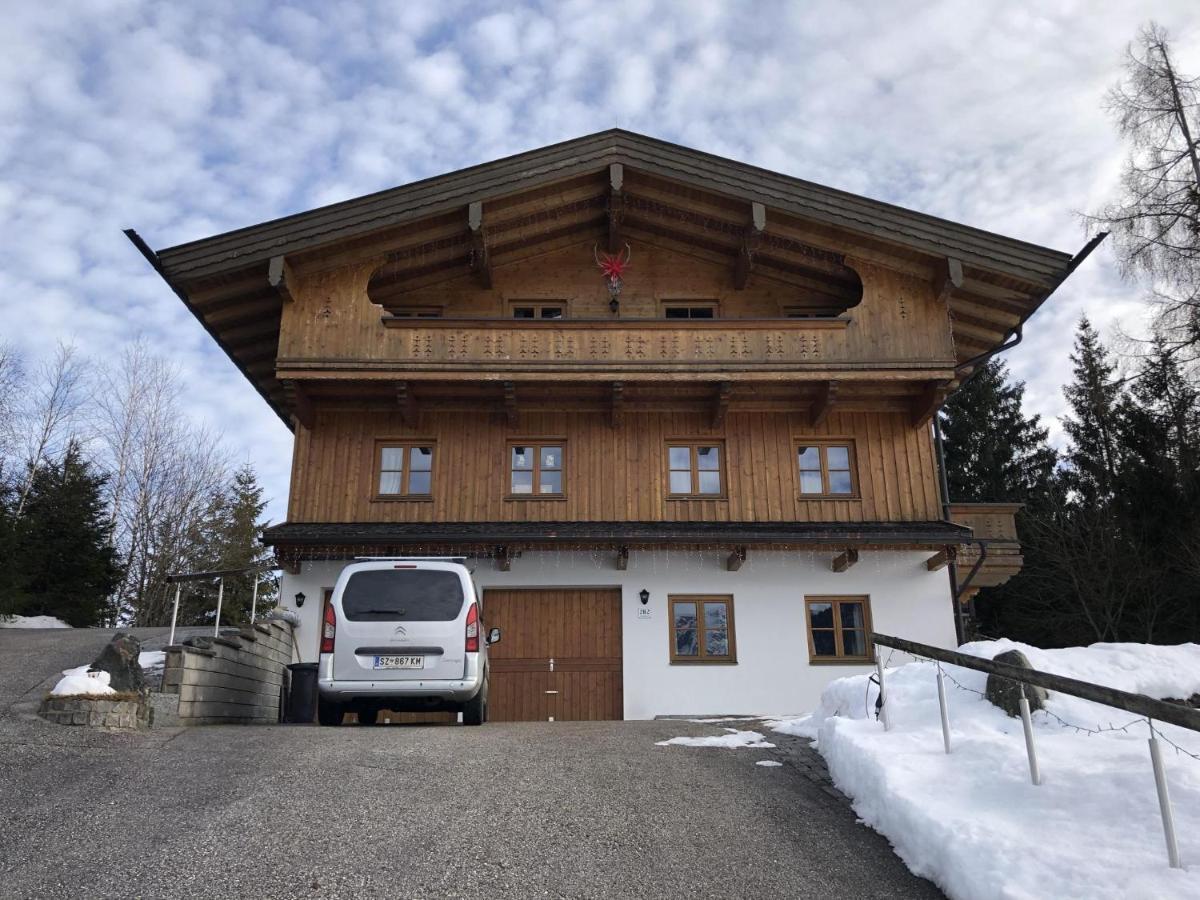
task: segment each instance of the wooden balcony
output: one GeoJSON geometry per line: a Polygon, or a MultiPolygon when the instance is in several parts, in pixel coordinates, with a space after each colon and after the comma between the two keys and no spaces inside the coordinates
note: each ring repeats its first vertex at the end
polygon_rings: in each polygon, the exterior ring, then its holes
{"type": "MultiPolygon", "coordinates": [[[[846,371],[846,379],[878,378],[881,371],[892,372],[891,377],[916,380],[952,377],[952,360],[934,358],[930,350],[899,338],[887,354],[874,342],[862,342],[849,317],[813,319],[776,318],[688,320],[651,318],[522,320],[499,318],[469,318],[419,319],[384,316],[386,334],[378,356],[393,370],[523,372],[588,373],[592,375],[647,372],[670,373],[814,373],[846,371]]],[[[281,368],[291,360],[280,359],[281,368]]]]}
{"type": "MultiPolygon", "coordinates": [[[[950,517],[952,522],[971,528],[975,539],[986,542],[986,556],[967,588],[966,598],[973,596],[980,588],[1002,584],[1019,572],[1023,564],[1016,524],[1016,515],[1023,505],[1018,503],[973,503],[969,504],[951,504],[950,517]]],[[[981,550],[978,544],[966,544],[959,548],[957,559],[959,582],[963,583],[980,559],[981,550]]]]}

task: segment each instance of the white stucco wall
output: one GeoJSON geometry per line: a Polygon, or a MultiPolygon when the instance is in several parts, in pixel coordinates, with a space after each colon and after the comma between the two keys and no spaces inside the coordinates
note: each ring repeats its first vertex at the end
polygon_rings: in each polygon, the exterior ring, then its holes
{"type": "MultiPolygon", "coordinates": [[[[777,714],[810,712],[816,706],[823,686],[835,677],[867,671],[868,666],[809,666],[804,601],[806,594],[869,595],[874,629],[938,646],[954,647],[955,637],[947,571],[928,572],[924,564],[930,552],[865,552],[849,571],[835,575],[829,566],[834,552],[794,553],[751,551],[739,572],[725,571],[726,553],[687,551],[631,551],[627,571],[616,571],[612,552],[528,552],[512,561],[511,572],[500,572],[490,559],[470,560],[478,587],[621,587],[625,719],[648,719],[657,715],[702,714],[777,714]],[[737,665],[670,665],[667,594],[733,594],[734,600],[737,665]],[[641,589],[650,591],[650,619],[638,618],[641,589]]],[[[297,636],[304,660],[316,660],[322,589],[332,587],[344,562],[304,562],[300,575],[283,575],[282,600],[290,607],[298,590],[307,595],[297,636]]]]}

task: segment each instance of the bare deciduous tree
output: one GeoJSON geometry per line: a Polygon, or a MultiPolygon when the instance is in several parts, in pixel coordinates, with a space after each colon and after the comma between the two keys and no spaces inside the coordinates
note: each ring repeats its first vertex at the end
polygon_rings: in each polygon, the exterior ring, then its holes
{"type": "Polygon", "coordinates": [[[20,430],[18,426],[20,411],[20,402],[25,376],[22,358],[15,346],[9,343],[1,343],[0,348],[0,484],[4,484],[10,478],[15,467],[13,457],[19,442],[20,430]]]}
{"type": "Polygon", "coordinates": [[[1151,22],[1127,50],[1125,79],[1109,93],[1108,106],[1131,150],[1122,176],[1120,197],[1087,220],[1092,228],[1112,230],[1122,266],[1127,273],[1140,272],[1152,278],[1152,298],[1156,304],[1155,329],[1181,357],[1194,362],[1200,355],[1200,128],[1200,79],[1184,77],[1172,60],[1167,32],[1151,22]]]}
{"type": "Polygon", "coordinates": [[[26,470],[17,488],[16,516],[21,516],[38,468],[48,456],[56,455],[66,444],[69,439],[77,437],[78,414],[87,392],[84,365],[78,358],[74,346],[60,342],[52,359],[39,367],[25,399],[23,412],[17,416],[25,421],[25,445],[22,449],[26,470]]]}

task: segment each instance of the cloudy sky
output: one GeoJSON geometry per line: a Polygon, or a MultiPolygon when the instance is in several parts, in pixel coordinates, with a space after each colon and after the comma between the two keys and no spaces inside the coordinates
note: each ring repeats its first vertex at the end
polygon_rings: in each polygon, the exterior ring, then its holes
{"type": "MultiPolygon", "coordinates": [[[[140,333],[175,359],[190,381],[192,414],[222,429],[240,457],[253,461],[282,519],[290,458],[290,435],[120,232],[134,226],[156,249],[614,126],[618,126],[1074,253],[1086,240],[1077,213],[1098,206],[1113,188],[1123,152],[1102,107],[1104,91],[1118,78],[1123,51],[1141,23],[1153,17],[1172,31],[1179,63],[1200,75],[1200,4],[1193,0],[944,0],[940,2],[602,2],[484,3],[480,2],[278,3],[239,0],[168,4],[128,1],[41,3],[5,3],[0,48],[0,341],[13,341],[33,362],[64,338],[101,359],[140,333]]],[[[1007,356],[1015,373],[1028,382],[1028,409],[1051,418],[1061,413],[1072,328],[1084,311],[1106,331],[1137,328],[1142,289],[1119,279],[1109,252],[1102,249],[1034,319],[1023,345],[1007,356]]]]}

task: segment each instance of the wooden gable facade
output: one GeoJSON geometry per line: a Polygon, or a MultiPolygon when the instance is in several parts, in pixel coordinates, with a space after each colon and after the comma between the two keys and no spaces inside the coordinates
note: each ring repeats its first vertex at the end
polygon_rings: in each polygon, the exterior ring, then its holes
{"type": "MultiPolygon", "coordinates": [[[[475,548],[504,562],[523,547],[726,546],[732,563],[748,546],[921,547],[950,558],[957,546],[985,536],[948,520],[929,423],[938,406],[983,357],[1010,340],[1081,259],[623,131],[614,130],[155,253],[130,233],[155,267],[296,435],[288,521],[267,534],[284,562],[364,552],[475,548]],[[562,458],[553,496],[514,495],[510,464],[513,445],[557,447],[562,458]],[[428,492],[407,496],[381,493],[383,448],[429,449],[428,492]],[[674,488],[670,447],[718,447],[718,490],[687,497],[674,488]],[[849,490],[812,491],[823,474],[804,473],[803,449],[829,446],[850,461],[849,490]],[[596,265],[598,252],[628,253],[629,265],[615,303],[596,265]]],[[[995,540],[1015,545],[1000,522],[995,540]]]]}

